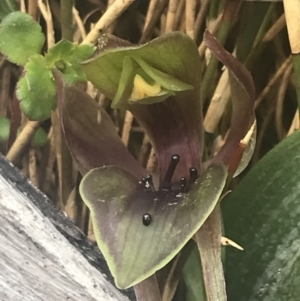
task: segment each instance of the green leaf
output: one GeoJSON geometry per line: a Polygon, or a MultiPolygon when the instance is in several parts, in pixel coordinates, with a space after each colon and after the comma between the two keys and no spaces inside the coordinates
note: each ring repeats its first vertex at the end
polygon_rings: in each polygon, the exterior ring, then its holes
{"type": "Polygon", "coordinates": [[[4,117],[0,117],[0,142],[4,142],[8,141],[10,132],[10,121],[9,119],[4,117]]]}
{"type": "Polygon", "coordinates": [[[67,84],[71,84],[75,82],[82,81],[86,81],[86,76],[83,71],[80,62],[89,58],[93,54],[94,50],[94,46],[90,45],[80,45],[74,44],[66,40],[62,40],[52,48],[51,48],[45,56],[45,60],[48,68],[52,68],[54,67],[61,71],[64,80],[67,84]]]}
{"type": "Polygon", "coordinates": [[[98,246],[106,259],[117,286],[124,289],[133,285],[145,279],[164,266],[178,253],[201,226],[215,207],[226,181],[227,175],[226,168],[220,165],[214,165],[203,174],[191,188],[187,194],[172,194],[160,191],[151,193],[145,191],[137,179],[127,172],[115,166],[109,166],[95,169],[86,174],[80,185],[80,192],[84,201],[90,209],[98,246]],[[144,226],[142,220],[144,213],[148,213],[153,217],[150,226],[144,226]]]}
{"type": "Polygon", "coordinates": [[[0,22],[10,13],[16,10],[17,10],[17,6],[14,0],[4,0],[0,1],[0,22]]]}
{"type": "Polygon", "coordinates": [[[56,89],[52,73],[47,67],[43,56],[37,54],[32,56],[31,56],[28,62],[25,67],[25,72],[24,76],[20,79],[17,85],[17,89],[16,94],[20,102],[21,109],[26,115],[30,120],[34,120],[41,121],[46,119],[50,117],[51,113],[56,107],[56,89]]]}
{"type": "Polygon", "coordinates": [[[136,63],[128,56],[125,56],[123,60],[123,64],[120,79],[116,93],[111,104],[112,108],[114,108],[120,103],[122,99],[124,99],[128,100],[130,97],[132,90],[133,86],[133,82],[134,76],[135,76],[134,71],[137,67],[136,63]]]}
{"type": "Polygon", "coordinates": [[[165,90],[157,96],[145,96],[146,102],[141,101],[140,103],[148,104],[160,102],[176,92],[181,92],[189,90],[197,89],[200,83],[197,80],[199,76],[199,56],[194,58],[194,52],[196,46],[193,40],[183,33],[176,32],[165,35],[154,40],[144,45],[129,45],[124,40],[124,47],[119,47],[120,40],[112,36],[106,36],[101,39],[109,40],[109,47],[105,48],[100,41],[101,51],[99,55],[83,63],[84,70],[89,80],[103,93],[108,97],[113,100],[113,106],[121,106],[129,100],[131,92],[133,88],[133,79],[140,69],[144,74],[162,87],[165,90]],[[116,39],[119,43],[115,43],[115,48],[110,46],[116,39]],[[130,58],[133,62],[129,63],[130,58]]]}
{"type": "Polygon", "coordinates": [[[86,44],[76,45],[78,44],[73,44],[74,49],[73,52],[73,56],[76,60],[77,62],[81,62],[88,59],[92,56],[95,51],[95,47],[92,45],[86,44]]]}
{"type": "Polygon", "coordinates": [[[45,60],[47,65],[47,67],[51,68],[55,66],[55,63],[62,60],[66,60],[69,58],[70,58],[73,53],[73,43],[72,43],[69,41],[65,40],[61,40],[53,47],[49,50],[45,56],[45,60]]]}
{"type": "Polygon", "coordinates": [[[265,301],[270,300],[298,300],[300,291],[299,285],[300,281],[300,249],[299,232],[300,210],[300,158],[299,154],[300,144],[300,130],[285,139],[268,153],[254,166],[233,191],[222,201],[225,230],[226,236],[243,246],[246,251],[240,252],[228,248],[226,252],[226,273],[228,296],[228,300],[238,300],[242,301],[257,300],[265,301]]]}
{"type": "Polygon", "coordinates": [[[44,146],[48,141],[48,135],[46,131],[42,128],[40,128],[42,127],[38,128],[36,132],[35,131],[34,139],[33,141],[35,146],[40,147],[44,146]]]}
{"type": "Polygon", "coordinates": [[[33,20],[31,16],[25,13],[19,11],[11,13],[6,17],[3,20],[0,25],[0,52],[10,60],[10,61],[20,65],[25,65],[29,58],[33,55],[41,52],[42,47],[45,41],[44,35],[41,31],[41,28],[39,24],[33,20]]]}
{"type": "Polygon", "coordinates": [[[152,66],[142,59],[140,57],[136,56],[134,58],[142,69],[146,72],[146,74],[150,76],[154,81],[158,82],[161,86],[170,91],[174,91],[178,92],[182,91],[191,90],[195,88],[191,85],[186,83],[172,76],[157,69],[152,67],[152,66]]]}

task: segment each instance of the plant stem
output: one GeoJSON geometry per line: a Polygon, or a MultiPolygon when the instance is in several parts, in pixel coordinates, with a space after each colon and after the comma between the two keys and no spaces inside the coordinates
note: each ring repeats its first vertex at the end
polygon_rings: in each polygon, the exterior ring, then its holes
{"type": "Polygon", "coordinates": [[[37,4],[37,0],[29,0],[28,5],[28,14],[32,16],[34,20],[35,18],[36,20],[37,14],[37,10],[38,6],[37,4]]]}
{"type": "Polygon", "coordinates": [[[6,157],[7,159],[8,160],[14,163],[29,143],[33,137],[40,124],[40,122],[36,121],[29,121],[25,126],[13,144],[6,157]]]}
{"type": "Polygon", "coordinates": [[[62,130],[60,121],[57,110],[52,113],[51,119],[53,130],[53,136],[55,145],[56,153],[56,157],[58,170],[59,186],[59,195],[61,208],[63,208],[67,201],[74,185],[73,184],[73,173],[72,158],[68,149],[62,130]]]}
{"type": "Polygon", "coordinates": [[[299,0],[285,0],[283,1],[285,13],[289,39],[290,44],[292,53],[295,78],[296,89],[298,104],[298,108],[300,112],[300,42],[299,38],[300,34],[300,4],[299,0]]]}
{"type": "MultiPolygon", "coordinates": [[[[57,110],[52,113],[51,120],[53,128],[53,136],[55,144],[56,152],[56,156],[58,169],[59,187],[59,194],[60,204],[62,209],[67,202],[67,201],[74,185],[73,182],[73,165],[72,158],[67,146],[64,135],[62,131],[60,120],[58,114],[57,110]]],[[[73,0],[60,0],[61,8],[61,25],[62,37],[67,40],[72,41],[73,39],[73,29],[72,25],[73,19],[73,0]]]]}
{"type": "Polygon", "coordinates": [[[149,39],[150,39],[152,31],[156,24],[158,20],[164,12],[165,8],[167,4],[167,0],[160,0],[153,15],[146,27],[144,27],[142,35],[140,40],[139,43],[144,43],[149,39]]]}
{"type": "Polygon", "coordinates": [[[195,30],[194,32],[195,27],[195,23],[196,1],[194,0],[186,0],[186,34],[190,36],[193,40],[195,37],[195,30]]]}
{"type": "Polygon", "coordinates": [[[93,29],[89,32],[86,38],[84,39],[82,43],[85,44],[91,43],[95,43],[99,36],[120,16],[135,0],[116,0],[106,11],[95,25],[93,29]]]}
{"type": "Polygon", "coordinates": [[[156,275],[155,274],[134,286],[135,293],[136,295],[137,301],[162,301],[156,277],[156,275]]]}
{"type": "MultiPolygon", "coordinates": [[[[232,1],[227,1],[224,11],[224,13],[219,30],[216,37],[220,44],[223,45],[225,42],[229,32],[230,27],[238,5],[238,2],[232,1]]],[[[217,68],[219,62],[216,58],[212,56],[206,70],[204,77],[202,81],[201,94],[201,100],[203,104],[205,104],[209,97],[211,86],[212,88],[212,80],[217,68]]]]}
{"type": "Polygon", "coordinates": [[[225,282],[222,262],[221,261],[221,245],[220,241],[221,237],[221,217],[220,206],[219,203],[204,224],[195,235],[195,239],[198,246],[199,251],[201,259],[205,289],[207,297],[207,300],[227,301],[225,286],[225,282]]]}
{"type": "Polygon", "coordinates": [[[271,19],[272,14],[274,10],[274,5],[267,3],[261,2],[263,3],[258,3],[252,8],[251,14],[256,17],[248,19],[249,10],[245,6],[241,14],[242,20],[248,20],[243,24],[241,26],[241,31],[244,33],[239,35],[236,41],[236,56],[240,61],[245,62],[246,59],[253,50],[256,45],[260,43],[267,29],[266,26],[269,26],[271,19]]]}
{"type": "Polygon", "coordinates": [[[122,140],[125,145],[128,146],[129,141],[130,137],[130,134],[134,117],[130,111],[126,111],[125,118],[123,126],[122,136],[122,140]]]}
{"type": "Polygon", "coordinates": [[[72,27],[73,19],[73,15],[72,11],[73,5],[73,0],[62,0],[60,1],[61,9],[61,26],[62,36],[63,38],[68,40],[71,41],[73,40],[73,25],[72,27]]]}
{"type": "Polygon", "coordinates": [[[300,110],[300,53],[296,53],[298,54],[293,54],[292,59],[293,57],[293,63],[295,79],[296,92],[297,94],[298,106],[299,112],[300,110]]]}

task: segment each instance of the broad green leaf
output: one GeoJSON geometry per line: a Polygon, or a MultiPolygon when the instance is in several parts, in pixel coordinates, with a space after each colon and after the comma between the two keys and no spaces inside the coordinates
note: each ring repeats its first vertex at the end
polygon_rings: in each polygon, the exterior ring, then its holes
{"type": "Polygon", "coordinates": [[[20,102],[21,109],[26,115],[30,120],[34,120],[41,121],[46,119],[50,117],[51,113],[56,107],[56,89],[52,73],[47,67],[43,56],[37,54],[32,56],[31,56],[28,62],[25,67],[25,72],[24,76],[20,79],[17,85],[17,89],[16,94],[20,102]]]}
{"type": "Polygon", "coordinates": [[[95,169],[86,174],[80,185],[80,192],[84,201],[90,209],[98,246],[106,259],[111,272],[115,279],[116,285],[120,288],[127,288],[145,279],[164,266],[178,253],[201,226],[215,207],[226,181],[227,175],[226,168],[220,165],[214,165],[203,174],[191,188],[187,194],[182,193],[176,194],[161,191],[155,192],[145,192],[138,180],[127,172],[115,166],[109,166],[95,169]],[[145,213],[152,215],[152,223],[148,226],[144,226],[142,220],[145,213]]]}
{"type": "Polygon", "coordinates": [[[19,11],[11,13],[3,19],[0,25],[0,52],[10,60],[10,61],[20,65],[25,65],[30,57],[35,54],[40,53],[45,40],[44,34],[41,32],[41,28],[39,24],[33,20],[31,16],[25,13],[19,11]]]}
{"type": "Polygon", "coordinates": [[[101,38],[111,40],[107,50],[101,43],[101,53],[97,55],[93,58],[83,63],[84,70],[89,80],[103,93],[108,97],[113,100],[113,106],[121,106],[129,100],[128,96],[133,88],[133,79],[141,68],[148,78],[149,77],[164,88],[163,94],[167,96],[161,97],[161,95],[145,96],[146,101],[145,104],[156,103],[162,101],[169,95],[175,94],[172,92],[181,92],[198,88],[199,84],[197,80],[200,73],[197,69],[199,62],[194,63],[200,58],[193,55],[196,46],[193,40],[183,33],[176,32],[165,35],[150,42],[144,45],[132,45],[128,46],[128,43],[124,43],[126,47],[112,48],[111,45],[116,37],[110,36],[101,38]],[[136,62],[128,64],[129,58],[136,62]]]}
{"type": "Polygon", "coordinates": [[[9,119],[4,117],[0,117],[0,142],[7,142],[9,138],[10,130],[10,121],[9,119]]]}
{"type": "Polygon", "coordinates": [[[254,166],[233,191],[222,201],[225,230],[226,236],[242,245],[246,251],[241,252],[228,248],[226,252],[226,268],[228,299],[243,301],[259,300],[264,301],[279,300],[286,301],[299,299],[300,289],[300,236],[299,232],[300,210],[300,130],[285,139],[267,154],[254,166]]]}

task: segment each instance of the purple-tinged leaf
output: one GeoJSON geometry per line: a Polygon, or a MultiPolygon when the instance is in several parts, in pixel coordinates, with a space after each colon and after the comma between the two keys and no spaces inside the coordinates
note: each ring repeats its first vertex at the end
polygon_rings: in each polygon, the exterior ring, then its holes
{"type": "Polygon", "coordinates": [[[207,46],[212,52],[229,70],[231,90],[232,106],[232,114],[229,135],[224,145],[216,156],[212,160],[212,162],[222,162],[226,165],[230,165],[232,159],[233,159],[232,155],[238,147],[240,142],[245,136],[253,123],[255,118],[254,113],[254,108],[255,92],[253,80],[250,74],[244,66],[234,57],[222,47],[210,33],[206,30],[204,34],[204,40],[207,46]]]}
{"type": "Polygon", "coordinates": [[[61,119],[63,129],[67,143],[73,158],[77,164],[78,168],[82,174],[84,174],[94,168],[106,165],[117,165],[126,170],[138,178],[145,174],[145,171],[131,155],[121,140],[109,115],[88,95],[85,92],[74,86],[66,86],[63,82],[59,72],[54,72],[57,86],[58,100],[58,107],[61,119]]]}
{"type": "Polygon", "coordinates": [[[121,288],[127,288],[147,278],[164,266],[175,256],[202,225],[214,208],[224,187],[227,176],[227,171],[225,167],[220,165],[213,165],[207,169],[191,188],[188,193],[173,193],[165,191],[145,191],[143,185],[139,184],[137,179],[124,170],[114,166],[109,166],[95,169],[86,174],[80,185],[80,192],[83,199],[91,211],[92,220],[98,245],[108,263],[110,270],[115,278],[116,285],[121,288]]]}

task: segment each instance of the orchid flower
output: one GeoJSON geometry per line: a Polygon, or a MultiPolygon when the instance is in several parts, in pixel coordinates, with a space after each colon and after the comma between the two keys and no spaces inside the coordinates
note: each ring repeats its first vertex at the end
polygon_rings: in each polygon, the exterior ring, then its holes
{"type": "Polygon", "coordinates": [[[97,243],[107,262],[117,286],[124,289],[141,282],[166,265],[187,243],[203,224],[215,207],[225,185],[228,175],[232,175],[238,165],[235,158],[240,141],[246,135],[254,120],[253,106],[254,90],[252,79],[248,72],[233,56],[223,49],[207,30],[204,37],[208,47],[228,69],[230,74],[232,101],[232,109],[231,125],[227,140],[219,153],[203,162],[204,134],[200,96],[200,59],[195,42],[183,33],[175,32],[157,38],[144,45],[134,45],[113,36],[106,35],[100,38],[97,53],[90,59],[83,63],[83,68],[89,80],[105,95],[112,100],[112,107],[129,110],[134,115],[150,138],[158,159],[159,171],[157,175],[151,175],[132,156],[122,142],[108,114],[87,94],[74,86],[69,86],[56,74],[58,90],[58,105],[63,129],[70,151],[80,171],[84,176],[80,186],[80,192],[84,201],[90,209],[97,243]],[[151,178],[157,176],[157,183],[151,178]]]}

